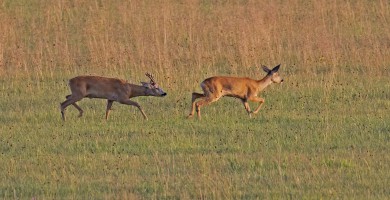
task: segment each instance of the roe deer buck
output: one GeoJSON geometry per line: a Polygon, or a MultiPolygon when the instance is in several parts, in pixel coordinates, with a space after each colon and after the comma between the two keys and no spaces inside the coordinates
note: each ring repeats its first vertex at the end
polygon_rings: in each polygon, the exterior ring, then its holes
{"type": "Polygon", "coordinates": [[[224,96],[228,96],[238,98],[243,102],[244,106],[250,117],[252,113],[255,114],[258,112],[265,101],[263,98],[257,97],[258,93],[259,93],[272,83],[280,83],[284,80],[278,75],[277,71],[279,70],[280,64],[275,67],[272,70],[265,66],[262,66],[263,69],[267,74],[263,79],[259,80],[255,80],[250,78],[244,77],[233,77],[217,76],[208,78],[203,81],[200,85],[204,93],[205,94],[196,93],[192,93],[192,106],[191,111],[188,117],[190,118],[194,116],[195,108],[199,119],[201,119],[201,115],[200,108],[218,100],[224,96]],[[247,101],[259,102],[259,104],[255,111],[252,112],[247,101]],[[197,102],[194,101],[199,98],[202,99],[197,102]]]}
{"type": "Polygon", "coordinates": [[[122,104],[131,105],[137,107],[140,111],[145,119],[147,120],[147,117],[143,110],[138,103],[130,100],[130,98],[140,96],[155,96],[162,97],[168,94],[162,90],[155,81],[152,75],[148,73],[144,74],[150,79],[150,83],[141,82],[142,86],[128,83],[124,80],[113,78],[102,77],[96,76],[78,76],[73,78],[69,80],[69,86],[71,91],[71,95],[66,96],[66,100],[62,102],[60,107],[61,109],[62,118],[65,122],[65,108],[70,105],[73,105],[79,112],[79,117],[81,117],[84,111],[75,103],[86,97],[91,98],[96,98],[107,99],[106,118],[107,121],[113,102],[116,101],[122,104]]]}

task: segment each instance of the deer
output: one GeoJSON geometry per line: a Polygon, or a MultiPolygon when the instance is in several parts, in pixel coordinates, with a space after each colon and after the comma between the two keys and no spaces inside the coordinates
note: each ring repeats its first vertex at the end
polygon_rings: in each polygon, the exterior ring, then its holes
{"type": "Polygon", "coordinates": [[[105,118],[107,122],[112,105],[115,101],[121,104],[129,105],[137,107],[142,114],[145,120],[149,120],[141,107],[137,102],[130,100],[130,98],[141,96],[150,96],[163,97],[168,94],[159,87],[154,78],[150,73],[144,74],[150,79],[149,83],[145,82],[141,82],[141,85],[138,85],[129,83],[125,80],[115,78],[111,78],[98,76],[78,76],[73,78],[69,80],[69,86],[72,94],[66,96],[66,100],[60,104],[60,107],[63,121],[65,121],[65,110],[69,105],[73,105],[79,112],[79,117],[82,117],[84,111],[75,103],[85,98],[98,98],[107,100],[107,104],[105,118]]]}
{"type": "Polygon", "coordinates": [[[265,101],[264,98],[256,96],[267,87],[273,83],[282,83],[284,79],[279,76],[278,71],[280,67],[280,64],[271,69],[266,66],[262,65],[262,69],[267,73],[265,77],[259,80],[252,79],[247,77],[238,77],[218,76],[210,77],[204,80],[200,85],[204,93],[203,94],[194,92],[192,94],[192,104],[191,111],[188,118],[193,118],[196,109],[197,114],[199,121],[201,118],[201,107],[205,106],[217,101],[222,97],[225,96],[237,98],[241,100],[250,118],[254,115],[258,113],[265,101]],[[248,101],[256,102],[259,103],[257,107],[254,111],[251,111],[248,101]],[[197,99],[201,99],[200,100],[196,102],[197,99]]]}

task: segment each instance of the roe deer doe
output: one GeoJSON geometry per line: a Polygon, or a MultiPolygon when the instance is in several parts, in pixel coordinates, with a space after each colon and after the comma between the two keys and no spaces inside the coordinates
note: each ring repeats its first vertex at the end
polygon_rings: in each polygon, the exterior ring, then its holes
{"type": "Polygon", "coordinates": [[[252,113],[255,114],[259,111],[265,100],[257,95],[268,86],[273,83],[280,83],[284,80],[279,76],[278,72],[280,64],[275,67],[272,70],[265,66],[262,66],[263,69],[267,74],[263,79],[259,80],[255,80],[250,78],[244,77],[235,77],[217,76],[208,78],[203,81],[200,85],[204,93],[205,94],[195,93],[197,92],[192,93],[192,104],[191,111],[188,117],[190,118],[194,116],[195,108],[199,119],[201,119],[201,115],[200,108],[218,100],[224,96],[228,96],[238,98],[242,101],[246,110],[250,117],[252,113]],[[258,102],[259,104],[257,108],[252,112],[249,106],[248,101],[258,102]],[[202,99],[197,102],[194,101],[199,98],[202,99]]]}

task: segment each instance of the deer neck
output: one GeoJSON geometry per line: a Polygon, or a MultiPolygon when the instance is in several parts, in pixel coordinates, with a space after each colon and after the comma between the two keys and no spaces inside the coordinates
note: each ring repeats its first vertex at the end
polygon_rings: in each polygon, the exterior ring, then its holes
{"type": "Polygon", "coordinates": [[[147,88],[146,88],[142,86],[132,84],[128,84],[128,88],[130,99],[131,97],[144,96],[150,96],[147,93],[147,88]]]}
{"type": "Polygon", "coordinates": [[[266,76],[262,79],[257,81],[259,85],[259,91],[261,91],[265,89],[267,87],[273,83],[272,80],[272,76],[268,75],[266,76]]]}

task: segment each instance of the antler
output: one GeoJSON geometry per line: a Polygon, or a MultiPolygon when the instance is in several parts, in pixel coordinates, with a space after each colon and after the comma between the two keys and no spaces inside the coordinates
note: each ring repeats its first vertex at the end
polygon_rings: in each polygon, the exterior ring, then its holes
{"type": "Polygon", "coordinates": [[[152,84],[156,84],[156,83],[154,79],[153,75],[152,75],[149,73],[144,74],[149,78],[150,78],[152,84]]]}

